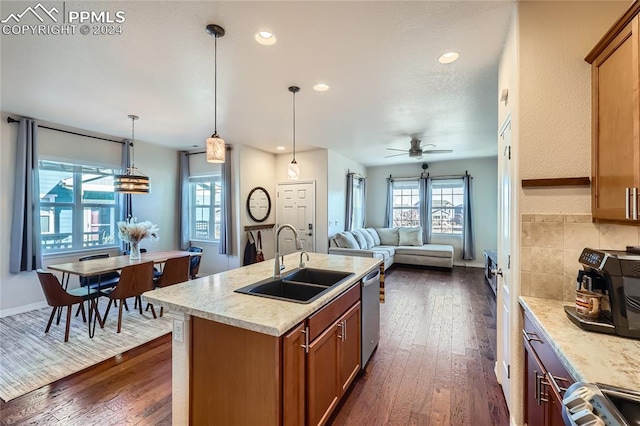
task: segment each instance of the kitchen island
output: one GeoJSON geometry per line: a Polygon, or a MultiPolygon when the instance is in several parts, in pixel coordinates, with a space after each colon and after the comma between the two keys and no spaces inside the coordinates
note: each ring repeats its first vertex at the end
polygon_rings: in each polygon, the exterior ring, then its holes
{"type": "MultiPolygon", "coordinates": [[[[360,342],[360,291],[358,283],[365,275],[379,267],[379,259],[311,253],[307,267],[348,272],[354,274],[308,304],[297,303],[238,293],[234,290],[270,277],[273,273],[273,262],[268,261],[228,271],[145,293],[143,299],[168,311],[173,320],[172,370],[172,390],[173,424],[256,424],[267,425],[313,423],[324,423],[359,370],[360,342]]],[[[299,253],[285,256],[286,271],[297,268],[299,253]]]]}

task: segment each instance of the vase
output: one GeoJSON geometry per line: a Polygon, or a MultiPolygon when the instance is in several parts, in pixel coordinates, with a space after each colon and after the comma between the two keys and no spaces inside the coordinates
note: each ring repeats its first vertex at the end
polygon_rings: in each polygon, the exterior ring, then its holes
{"type": "Polygon", "coordinates": [[[139,260],[141,257],[139,242],[131,242],[130,245],[130,260],[139,260]]]}

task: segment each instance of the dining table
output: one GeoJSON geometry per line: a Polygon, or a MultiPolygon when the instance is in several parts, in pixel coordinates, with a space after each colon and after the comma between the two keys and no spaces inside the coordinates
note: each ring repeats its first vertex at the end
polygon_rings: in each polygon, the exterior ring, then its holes
{"type": "MultiPolygon", "coordinates": [[[[203,253],[178,250],[166,250],[162,251],[148,252],[141,253],[140,259],[132,260],[129,255],[125,255],[57,264],[47,266],[47,269],[62,272],[61,286],[66,290],[68,286],[69,279],[71,275],[76,275],[82,277],[100,276],[106,273],[118,271],[127,266],[151,261],[155,264],[164,264],[168,259],[185,256],[201,256],[203,253]]],[[[89,307],[88,324],[90,338],[94,337],[96,321],[101,321],[95,299],[92,299],[89,307]]],[[[91,288],[87,285],[87,295],[91,294],[91,288]]]]}

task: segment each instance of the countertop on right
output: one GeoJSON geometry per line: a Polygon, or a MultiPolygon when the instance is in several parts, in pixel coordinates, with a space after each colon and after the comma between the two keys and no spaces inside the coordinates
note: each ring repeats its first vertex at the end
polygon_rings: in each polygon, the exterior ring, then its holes
{"type": "Polygon", "coordinates": [[[616,336],[585,331],[573,324],[566,314],[563,307],[570,303],[560,301],[530,297],[520,297],[520,304],[531,313],[532,317],[539,326],[563,364],[576,380],[595,383],[596,382],[634,390],[640,390],[640,341],[616,336]]]}

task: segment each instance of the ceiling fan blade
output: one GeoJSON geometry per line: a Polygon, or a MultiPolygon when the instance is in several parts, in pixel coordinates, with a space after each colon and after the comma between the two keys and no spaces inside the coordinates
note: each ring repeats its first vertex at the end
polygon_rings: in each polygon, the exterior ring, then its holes
{"type": "Polygon", "coordinates": [[[386,148],[387,150],[398,151],[406,153],[410,151],[407,150],[396,149],[390,148],[386,148]]]}
{"type": "Polygon", "coordinates": [[[449,153],[453,152],[453,150],[441,149],[438,149],[434,150],[423,150],[423,153],[432,154],[449,153]]]}
{"type": "Polygon", "coordinates": [[[401,153],[403,154],[398,154],[387,156],[384,157],[386,158],[396,157],[399,156],[406,155],[406,153],[401,153]]]}

